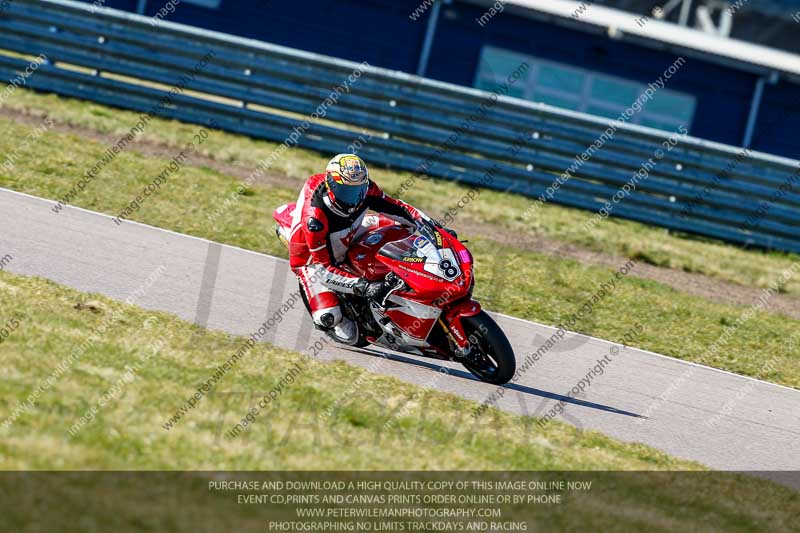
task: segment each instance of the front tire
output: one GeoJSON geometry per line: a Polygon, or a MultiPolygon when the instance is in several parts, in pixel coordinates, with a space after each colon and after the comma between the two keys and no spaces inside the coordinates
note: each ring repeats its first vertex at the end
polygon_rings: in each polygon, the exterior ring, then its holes
{"type": "Polygon", "coordinates": [[[460,359],[461,363],[474,375],[483,381],[498,385],[504,384],[511,380],[516,370],[516,362],[512,347],[505,334],[493,319],[486,312],[482,311],[473,317],[466,317],[461,320],[472,347],[469,355],[460,359]]]}

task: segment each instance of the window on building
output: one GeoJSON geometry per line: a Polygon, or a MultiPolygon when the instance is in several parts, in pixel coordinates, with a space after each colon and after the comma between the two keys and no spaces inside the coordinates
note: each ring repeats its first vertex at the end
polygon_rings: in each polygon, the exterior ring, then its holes
{"type": "MultiPolygon", "coordinates": [[[[526,77],[516,82],[509,95],[572,110],[610,118],[617,118],[643,94],[647,86],[638,82],[611,76],[598,72],[553,62],[490,46],[484,46],[474,84],[479,89],[491,91],[507,80],[508,75],[516,69],[520,63],[527,62],[530,66],[526,77]]],[[[680,125],[690,129],[696,105],[696,97],[668,89],[659,89],[652,98],[644,104],[642,110],[631,117],[631,123],[675,132],[680,125]]]]}
{"type": "MultiPolygon", "coordinates": [[[[478,88],[490,91],[495,90],[498,85],[504,83],[510,74],[516,70],[522,63],[528,60],[526,56],[512,52],[494,48],[485,48],[484,51],[475,84],[478,88]]],[[[519,79],[509,90],[509,96],[521,98],[525,98],[524,91],[527,84],[524,79],[519,79]]]]}

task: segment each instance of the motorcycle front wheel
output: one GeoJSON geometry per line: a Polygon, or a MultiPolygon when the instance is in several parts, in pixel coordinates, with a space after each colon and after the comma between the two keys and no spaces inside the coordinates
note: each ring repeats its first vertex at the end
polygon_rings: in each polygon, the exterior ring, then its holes
{"type": "Polygon", "coordinates": [[[469,355],[458,360],[474,375],[483,381],[494,384],[501,385],[507,383],[513,376],[516,370],[516,362],[512,347],[505,334],[493,319],[486,312],[482,311],[477,315],[463,318],[462,323],[471,345],[471,350],[469,355]]]}

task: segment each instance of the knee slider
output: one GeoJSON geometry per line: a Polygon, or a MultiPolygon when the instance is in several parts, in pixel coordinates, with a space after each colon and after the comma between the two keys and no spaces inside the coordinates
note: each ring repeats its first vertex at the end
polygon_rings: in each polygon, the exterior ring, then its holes
{"type": "Polygon", "coordinates": [[[322,326],[327,327],[333,327],[334,323],[334,315],[331,313],[324,313],[320,318],[320,322],[322,326]]]}
{"type": "Polygon", "coordinates": [[[341,307],[337,306],[335,307],[319,310],[313,313],[314,322],[319,326],[326,328],[331,328],[338,324],[342,319],[341,307]]]}

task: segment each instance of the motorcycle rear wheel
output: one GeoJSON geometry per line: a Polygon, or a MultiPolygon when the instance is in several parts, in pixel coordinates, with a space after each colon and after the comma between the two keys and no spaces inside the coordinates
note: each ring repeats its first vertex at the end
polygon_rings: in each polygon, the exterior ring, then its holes
{"type": "Polygon", "coordinates": [[[512,347],[505,334],[493,319],[486,312],[482,311],[477,315],[463,318],[462,322],[465,332],[471,343],[471,351],[469,355],[459,360],[471,373],[483,381],[494,384],[501,385],[507,383],[513,376],[516,370],[516,362],[512,347]]]}

